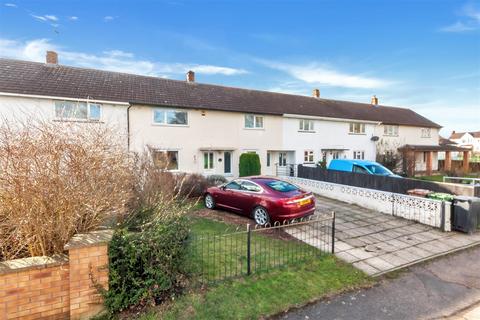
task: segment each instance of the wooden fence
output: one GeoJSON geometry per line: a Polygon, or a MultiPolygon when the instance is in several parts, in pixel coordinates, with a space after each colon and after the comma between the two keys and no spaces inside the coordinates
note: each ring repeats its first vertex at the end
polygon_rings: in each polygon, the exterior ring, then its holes
{"type": "Polygon", "coordinates": [[[329,170],[318,167],[310,167],[298,165],[297,172],[297,176],[301,178],[316,180],[359,187],[397,193],[406,194],[408,190],[415,189],[425,189],[437,192],[441,192],[475,196],[480,196],[480,188],[462,185],[446,184],[407,178],[399,178],[341,171],[329,170]]]}

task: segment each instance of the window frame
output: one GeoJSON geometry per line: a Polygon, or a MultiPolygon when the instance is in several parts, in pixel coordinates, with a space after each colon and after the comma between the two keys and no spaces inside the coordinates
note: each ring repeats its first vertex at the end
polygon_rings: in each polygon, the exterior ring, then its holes
{"type": "Polygon", "coordinates": [[[314,120],[310,119],[299,119],[299,132],[315,132],[315,129],[314,120]],[[309,124],[308,125],[306,129],[305,124],[309,124]]]}
{"type": "Polygon", "coordinates": [[[364,160],[365,158],[365,151],[359,150],[355,150],[357,151],[353,151],[353,159],[356,160],[364,160]],[[357,155],[358,154],[362,157],[357,157],[357,155]]]}
{"type": "Polygon", "coordinates": [[[213,151],[204,151],[203,154],[203,170],[205,171],[214,170],[215,168],[215,164],[214,166],[215,160],[215,155],[213,151]]]}
{"type": "Polygon", "coordinates": [[[66,100],[54,100],[54,114],[55,120],[60,121],[68,121],[89,122],[101,122],[103,117],[103,104],[94,102],[66,100]],[[78,108],[78,105],[82,104],[86,105],[87,109],[87,113],[86,118],[68,117],[62,117],[57,115],[57,103],[70,103],[75,104],[78,108]],[[99,107],[99,114],[98,118],[91,118],[91,108],[92,104],[99,107]]]}
{"type": "MultiPolygon", "coordinates": [[[[152,151],[152,152],[154,156],[154,161],[155,163],[155,153],[164,153],[167,159],[169,159],[169,153],[174,153],[177,155],[175,156],[176,162],[176,168],[170,168],[170,162],[168,163],[166,168],[164,168],[164,170],[172,172],[179,171],[179,150],[170,150],[160,149],[156,149],[152,151]]],[[[156,164],[156,163],[153,164],[157,165],[156,164]]]]}
{"type": "Polygon", "coordinates": [[[397,125],[384,125],[384,130],[383,135],[385,136],[389,136],[398,137],[399,135],[399,126],[397,125]]]}
{"type": "Polygon", "coordinates": [[[314,163],[314,150],[304,150],[304,162],[302,163],[310,164],[314,163]]]}
{"type": "Polygon", "coordinates": [[[366,133],[366,124],[362,122],[350,122],[349,125],[349,134],[356,135],[365,135],[366,133]],[[358,132],[355,129],[357,124],[359,129],[358,132]]]}
{"type": "Polygon", "coordinates": [[[253,114],[245,114],[244,117],[244,129],[253,130],[263,130],[265,126],[265,118],[263,115],[253,114]],[[252,127],[247,127],[247,117],[249,117],[249,116],[253,117],[252,127]],[[259,123],[258,119],[261,119],[260,124],[261,122],[261,127],[257,126],[258,121],[259,123]]]}
{"type": "Polygon", "coordinates": [[[426,128],[426,127],[421,129],[421,138],[431,138],[431,128],[426,128]]]}
{"type": "Polygon", "coordinates": [[[188,110],[182,109],[170,108],[158,107],[154,107],[152,113],[152,125],[159,126],[165,126],[184,127],[188,127],[189,125],[189,117],[188,110]],[[184,124],[178,124],[168,123],[168,112],[174,112],[185,113],[185,117],[186,123],[184,124]],[[156,122],[155,116],[157,111],[161,111],[164,113],[163,120],[165,122],[156,122]]]}

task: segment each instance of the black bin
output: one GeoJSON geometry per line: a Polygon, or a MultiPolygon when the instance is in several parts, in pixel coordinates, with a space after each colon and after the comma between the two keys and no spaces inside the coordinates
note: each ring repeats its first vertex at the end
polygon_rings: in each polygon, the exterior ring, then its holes
{"type": "Polygon", "coordinates": [[[475,232],[480,226],[480,198],[475,197],[461,196],[456,196],[453,201],[453,217],[452,226],[453,230],[455,230],[471,234],[475,232]]]}

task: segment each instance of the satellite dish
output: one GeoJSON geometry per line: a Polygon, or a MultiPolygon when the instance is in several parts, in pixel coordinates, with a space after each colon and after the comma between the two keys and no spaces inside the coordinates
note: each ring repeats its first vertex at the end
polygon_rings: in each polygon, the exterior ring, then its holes
{"type": "Polygon", "coordinates": [[[373,136],[370,138],[372,139],[370,140],[375,142],[379,140],[379,137],[377,136],[373,136]]]}

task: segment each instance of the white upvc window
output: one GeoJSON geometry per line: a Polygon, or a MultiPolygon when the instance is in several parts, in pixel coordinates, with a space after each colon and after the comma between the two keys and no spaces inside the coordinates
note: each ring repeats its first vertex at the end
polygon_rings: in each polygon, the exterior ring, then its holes
{"type": "Polygon", "coordinates": [[[365,152],[363,151],[354,151],[353,154],[353,158],[359,160],[363,160],[365,155],[365,152]]]}
{"type": "Polygon", "coordinates": [[[203,153],[204,161],[204,169],[206,170],[210,170],[214,168],[214,152],[205,152],[203,153]]]}
{"type": "Polygon", "coordinates": [[[312,120],[304,119],[300,119],[299,122],[299,131],[309,132],[313,132],[314,130],[314,121],[312,120]]]}
{"type": "Polygon", "coordinates": [[[245,117],[244,127],[250,129],[263,129],[264,127],[264,117],[262,116],[250,114],[246,114],[245,117]]]}
{"type": "Polygon", "coordinates": [[[72,101],[55,101],[55,118],[62,120],[80,120],[99,121],[101,117],[101,111],[102,107],[101,104],[96,103],[92,103],[72,101]]]}
{"type": "Polygon", "coordinates": [[[157,108],[153,110],[153,120],[154,124],[165,125],[173,125],[184,126],[188,125],[188,112],[184,110],[180,110],[164,108],[157,108]]]}
{"type": "Polygon", "coordinates": [[[397,125],[384,125],[384,135],[387,136],[398,136],[399,126],[397,125]]]}
{"type": "Polygon", "coordinates": [[[304,163],[313,163],[314,161],[314,151],[312,150],[305,150],[304,153],[304,163]]]}
{"type": "Polygon", "coordinates": [[[354,122],[349,124],[349,133],[352,134],[365,134],[365,124],[363,123],[354,122]]]}
{"type": "Polygon", "coordinates": [[[431,128],[422,128],[421,131],[421,137],[424,138],[431,138],[431,128]]]}
{"type": "Polygon", "coordinates": [[[154,163],[154,164],[162,169],[169,170],[178,170],[178,151],[173,150],[155,150],[152,152],[154,163]]]}

